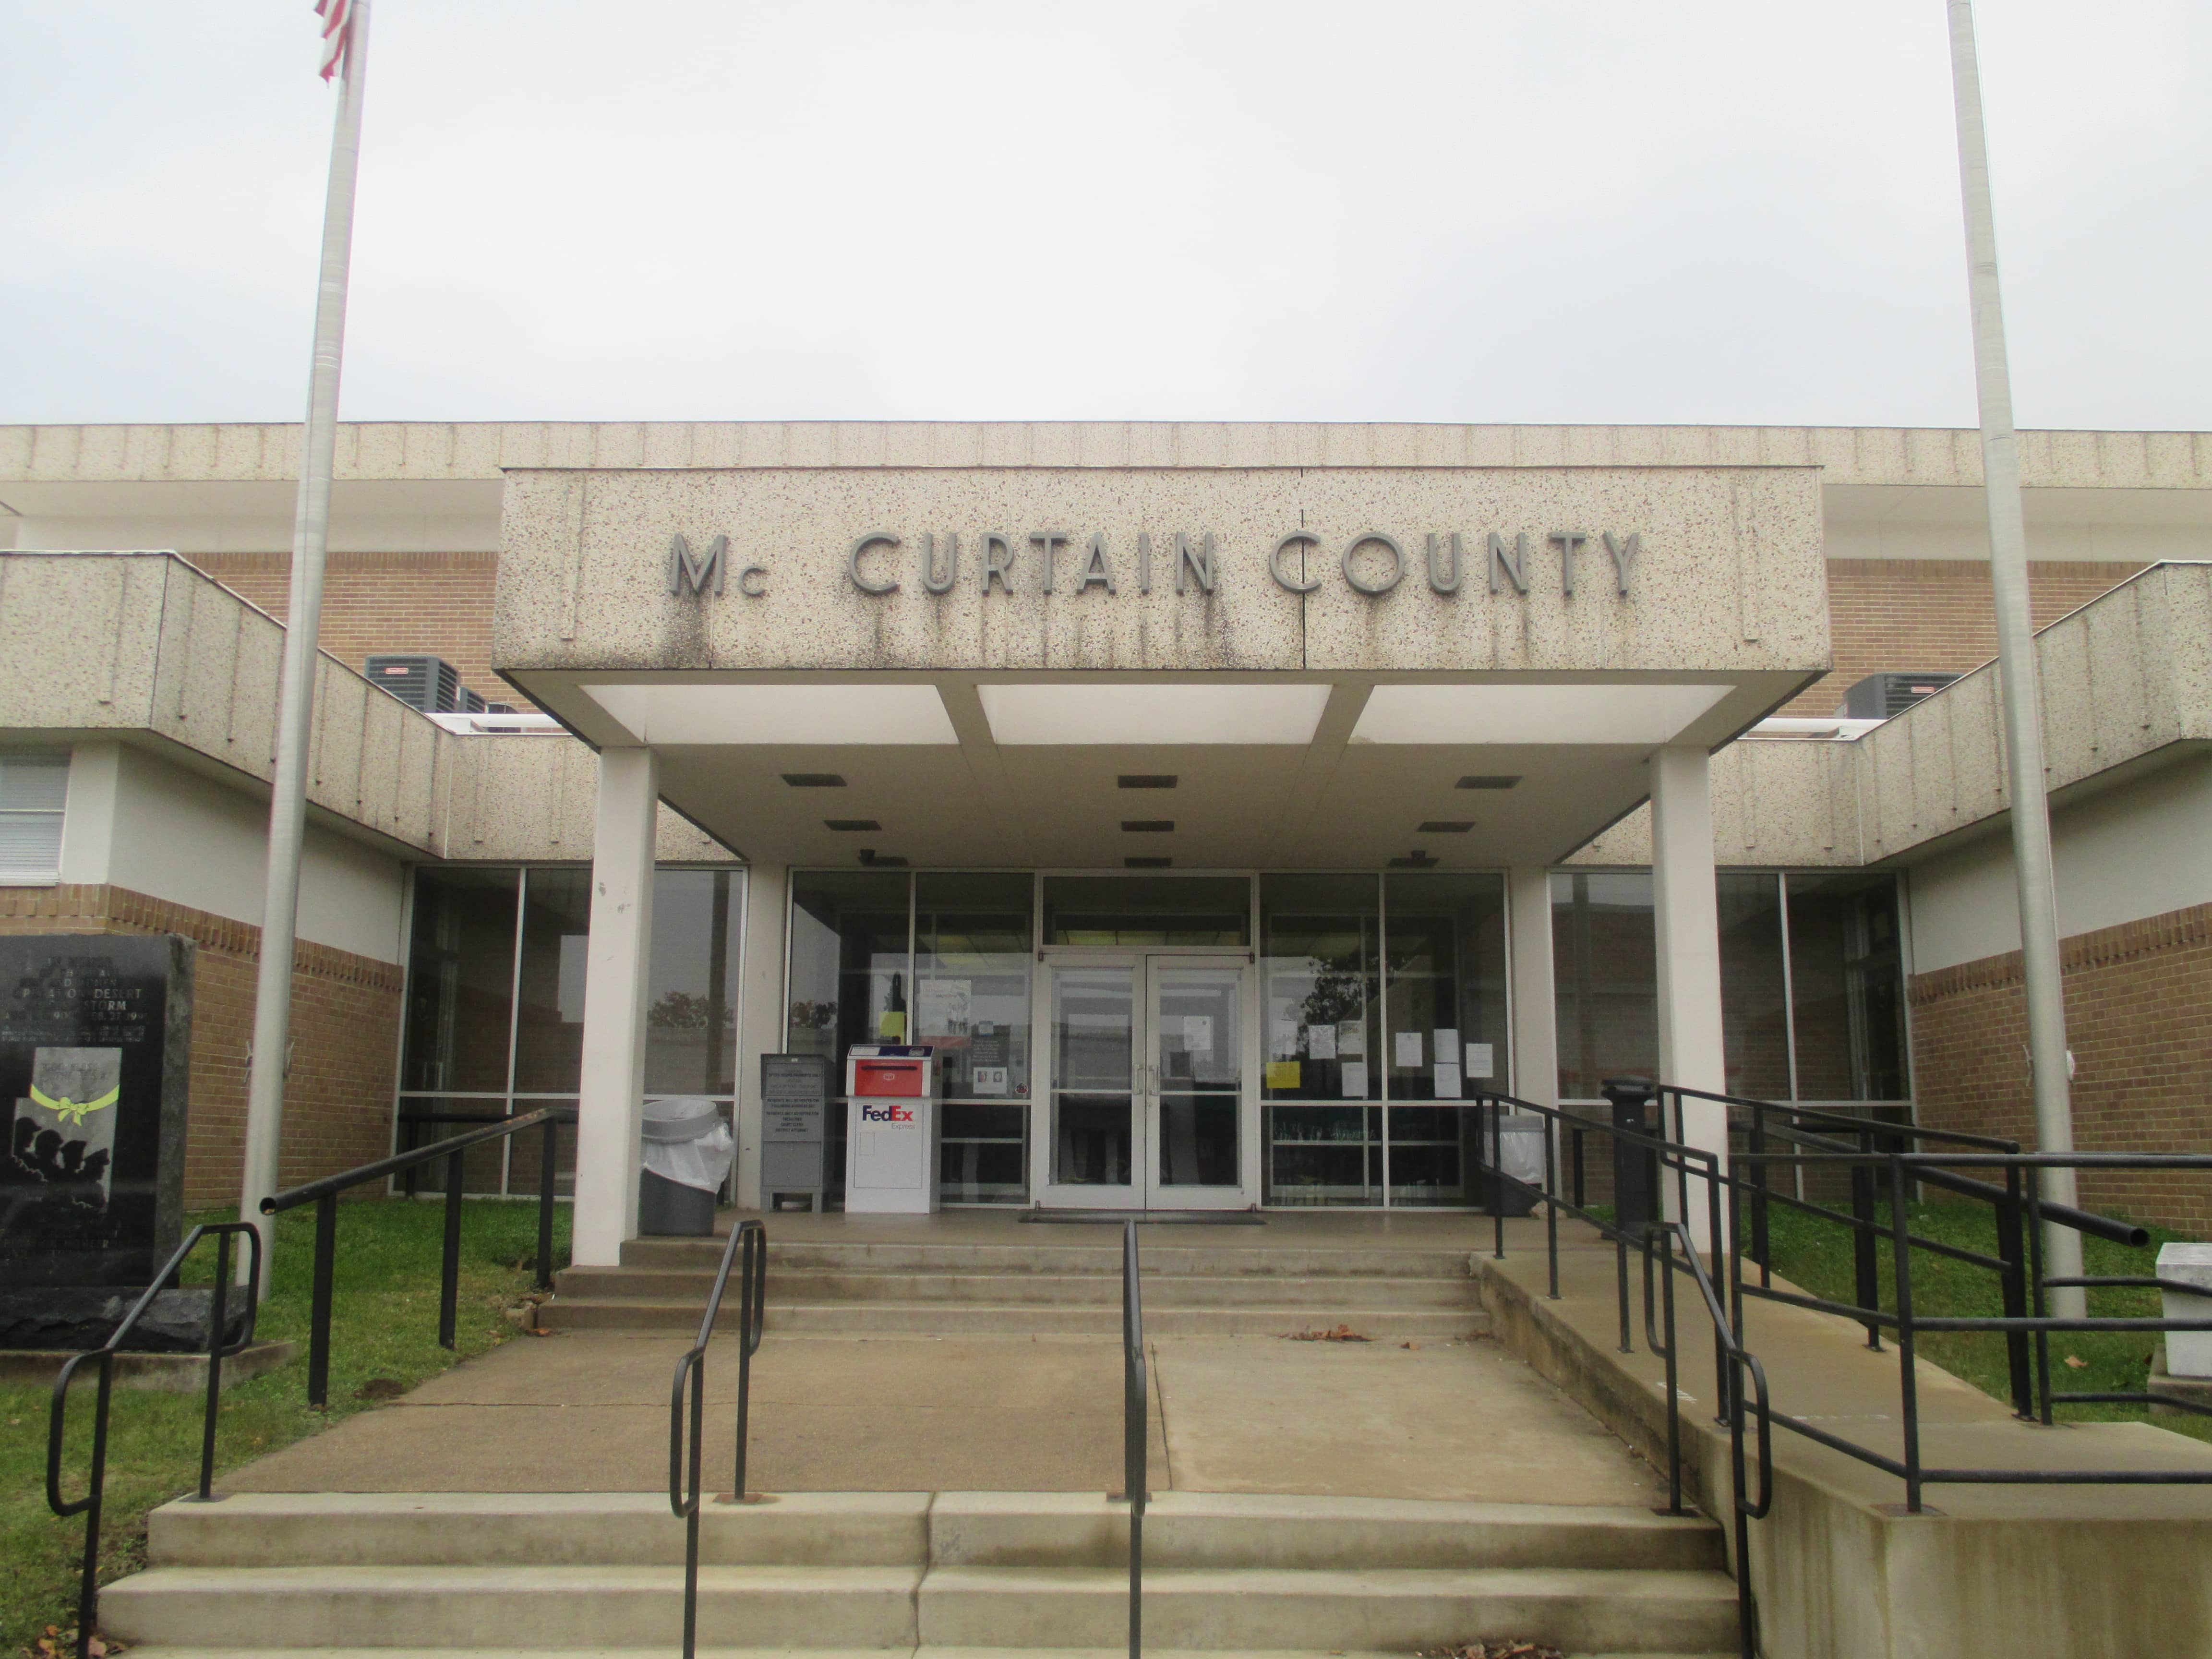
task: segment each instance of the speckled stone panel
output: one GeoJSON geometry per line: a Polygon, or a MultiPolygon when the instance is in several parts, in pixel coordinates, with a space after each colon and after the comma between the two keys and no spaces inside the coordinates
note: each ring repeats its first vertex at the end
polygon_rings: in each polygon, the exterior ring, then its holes
{"type": "Polygon", "coordinates": [[[1825,667],[1827,609],[1816,473],[1807,468],[1540,468],[1101,471],[1093,469],[518,472],[508,485],[494,641],[494,660],[510,670],[1066,670],[1297,672],[1733,673],[1825,667]],[[670,592],[671,543],[680,533],[696,555],[726,535],[729,568],[724,592],[708,599],[670,592]],[[1492,592],[1486,535],[1528,538],[1524,594],[1501,574],[1492,592]],[[1458,532],[1465,552],[1456,593],[1435,592],[1426,543],[1458,532]],[[1212,593],[1187,574],[1178,592],[1177,535],[1200,550],[1212,534],[1217,576],[1212,593]],[[924,536],[935,537],[939,572],[951,535],[960,538],[960,565],[946,592],[925,592],[924,536]],[[995,532],[1012,549],[1011,591],[981,589],[984,536],[995,532]],[[846,572],[855,539],[878,532],[901,538],[864,556],[863,575],[896,592],[863,593],[846,572]],[[1319,538],[1284,554],[1284,574],[1314,591],[1291,592],[1269,574],[1270,552],[1291,532],[1319,538]],[[1601,537],[1639,538],[1627,596],[1601,537]],[[1102,536],[1114,586],[1082,580],[1092,535],[1102,536]],[[1343,568],[1354,540],[1379,531],[1403,550],[1402,574],[1376,594],[1400,562],[1372,540],[1343,568]],[[1065,535],[1049,594],[1034,534],[1065,535]],[[1557,532],[1583,534],[1571,592],[1557,532]],[[1139,536],[1152,546],[1150,592],[1139,579],[1139,536]],[[757,567],[758,598],[738,592],[745,568],[757,567]]]}

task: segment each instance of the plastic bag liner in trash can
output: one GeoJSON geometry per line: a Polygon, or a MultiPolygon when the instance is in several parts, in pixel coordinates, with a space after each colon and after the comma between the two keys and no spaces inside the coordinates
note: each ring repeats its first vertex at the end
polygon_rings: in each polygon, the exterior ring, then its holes
{"type": "MultiPolygon", "coordinates": [[[[1506,1114],[1497,1124],[1498,1142],[1494,1152],[1504,1175],[1539,1189],[1544,1187],[1546,1119],[1534,1113],[1506,1114]]],[[[1507,1216],[1528,1216],[1535,1209],[1535,1196],[1523,1188],[1491,1178],[1485,1184],[1495,1189],[1494,1200],[1507,1216]]],[[[1493,1157],[1490,1122],[1484,1123],[1480,1156],[1486,1163],[1493,1157]]]]}
{"type": "Polygon", "coordinates": [[[713,1232],[716,1194],[729,1173],[735,1152],[733,1137],[715,1102],[702,1097],[674,1097],[647,1101],[643,1109],[642,1140],[643,1172],[641,1182],[639,1222],[641,1233],[660,1236],[708,1236],[713,1232]]]}

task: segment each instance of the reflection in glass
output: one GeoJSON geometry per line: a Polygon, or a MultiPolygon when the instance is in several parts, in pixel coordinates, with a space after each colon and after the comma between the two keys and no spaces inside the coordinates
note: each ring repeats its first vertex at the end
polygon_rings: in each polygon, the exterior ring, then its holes
{"type": "MultiPolygon", "coordinates": [[[[1504,878],[1492,873],[1393,874],[1384,881],[1388,1027],[1384,1059],[1392,1102],[1465,1098],[1469,1085],[1502,1085],[1509,1074],[1504,878]]],[[[1404,1184],[1394,1164],[1392,1186],[1404,1184]]]]}
{"type": "Polygon", "coordinates": [[[1551,878],[1555,963],[1559,1086],[1562,1099],[1595,1099],[1604,1077],[1657,1074],[1656,966],[1651,879],[1648,872],[1557,872],[1551,878]]]}
{"type": "Polygon", "coordinates": [[[955,1102],[942,1105],[939,1197],[943,1203],[1020,1203],[1027,1200],[1027,1103],[999,1105],[955,1102]]]}
{"type": "Polygon", "coordinates": [[[592,876],[588,867],[546,867],[526,871],[523,894],[522,951],[516,1011],[514,1089],[519,1092],[573,1091],[579,1086],[592,876]]]}
{"type": "Polygon", "coordinates": [[[1390,1200],[1393,1206],[1462,1206],[1475,1201],[1468,1186],[1468,1173],[1480,1160],[1475,1142],[1480,1132],[1480,1112],[1470,1107],[1454,1105],[1407,1105],[1394,1103],[1388,1108],[1390,1200]]]}
{"type": "Polygon", "coordinates": [[[508,1086],[508,1048],[519,872],[514,869],[423,868],[417,868],[410,957],[402,1088],[408,1091],[480,1091],[504,1093],[508,1086]]]}
{"type": "Polygon", "coordinates": [[[662,869],[654,877],[644,1087],[648,1095],[692,1094],[726,1097],[736,1093],[738,999],[744,903],[743,872],[725,869],[662,869]]]}
{"type": "Polygon", "coordinates": [[[831,1061],[834,1086],[842,1090],[846,1052],[854,1043],[905,1041],[908,958],[909,878],[904,872],[799,872],[793,875],[787,1052],[819,1054],[831,1061]]]}
{"type": "Polygon", "coordinates": [[[1053,1180],[1062,1184],[1128,1186],[1133,1176],[1133,1056],[1135,1004],[1133,969],[1126,967],[1066,968],[1052,972],[1053,1180]]]}
{"type": "Polygon", "coordinates": [[[1156,1147],[1157,1180],[1161,1186],[1237,1186],[1240,1182],[1237,1126],[1242,1098],[1242,969],[1164,968],[1156,972],[1155,1048],[1158,1095],[1158,1126],[1156,1147]]]}
{"type": "Polygon", "coordinates": [[[1081,876],[1043,878],[1044,943],[1100,946],[1248,945],[1250,939],[1251,882],[1245,877],[1180,876],[1081,876]]]}
{"type": "Polygon", "coordinates": [[[1900,1101],[1909,1098],[1905,998],[1895,878],[1888,873],[1790,876],[1787,882],[1799,1097],[1808,1101],[1900,1101]]]}
{"type": "Polygon", "coordinates": [[[1379,1099],[1381,1071],[1373,1062],[1380,1027],[1380,886],[1372,875],[1268,875],[1260,884],[1265,1047],[1262,1080],[1266,1203],[1292,1205],[1372,1204],[1381,1201],[1381,1114],[1358,1107],[1297,1108],[1276,1103],[1379,1099]]]}
{"type": "Polygon", "coordinates": [[[1779,878],[1772,874],[1723,872],[1717,877],[1726,1092],[1766,1100],[1790,1099],[1790,1075],[1779,878]]]}
{"type": "Polygon", "coordinates": [[[946,1105],[942,1114],[940,1200],[947,1203],[1022,1202],[1027,1199],[1025,1146],[1030,1079],[1030,965],[1033,958],[1032,878],[1028,873],[920,872],[915,877],[915,950],[912,1015],[915,1041],[934,1046],[941,1098],[973,1106],[946,1105]]]}

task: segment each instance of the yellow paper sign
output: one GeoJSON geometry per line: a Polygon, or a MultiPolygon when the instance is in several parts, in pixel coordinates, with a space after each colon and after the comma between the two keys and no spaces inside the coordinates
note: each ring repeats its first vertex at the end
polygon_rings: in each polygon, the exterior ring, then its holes
{"type": "Polygon", "coordinates": [[[1265,1079],[1267,1087],[1277,1089],[1296,1089],[1301,1085],[1301,1061],[1294,1060],[1271,1060],[1266,1065],[1265,1079]]]}

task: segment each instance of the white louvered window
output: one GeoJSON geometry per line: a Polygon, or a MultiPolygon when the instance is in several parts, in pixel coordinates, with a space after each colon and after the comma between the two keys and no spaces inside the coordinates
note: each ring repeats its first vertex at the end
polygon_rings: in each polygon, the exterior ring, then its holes
{"type": "Polygon", "coordinates": [[[67,754],[0,754],[0,885],[50,884],[58,881],[70,762],[67,754]]]}

